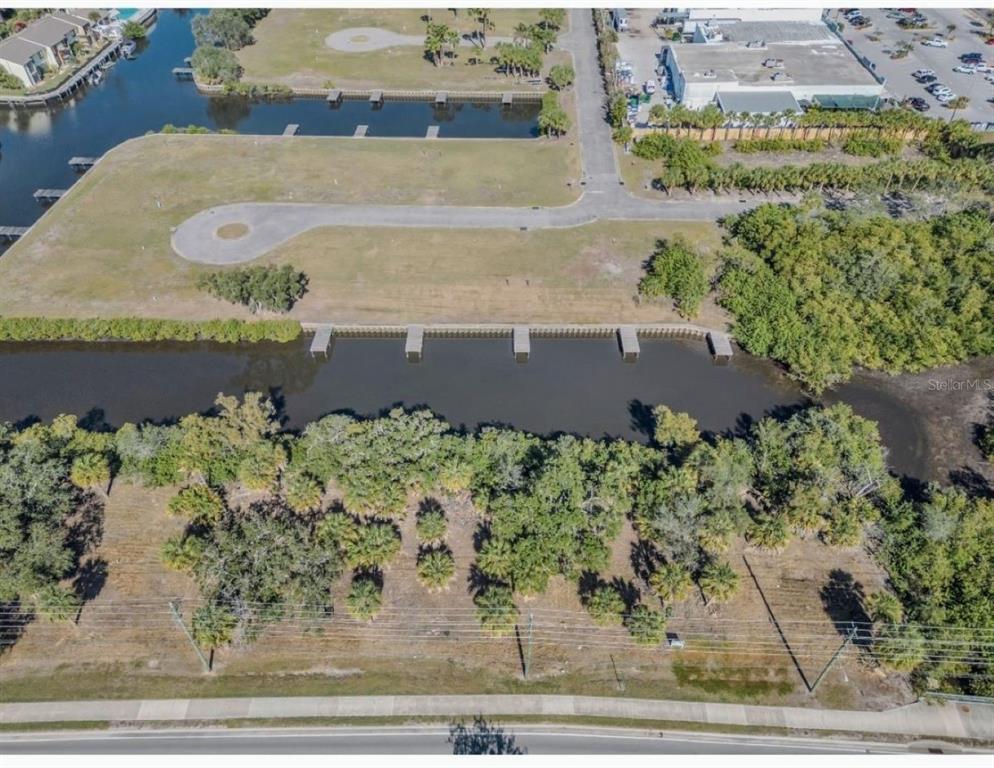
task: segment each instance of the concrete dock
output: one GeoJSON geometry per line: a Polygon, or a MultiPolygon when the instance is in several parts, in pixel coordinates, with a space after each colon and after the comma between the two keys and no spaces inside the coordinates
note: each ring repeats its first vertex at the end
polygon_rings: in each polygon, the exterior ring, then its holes
{"type": "Polygon", "coordinates": [[[640,347],[635,326],[625,325],[618,328],[618,334],[622,352],[624,362],[634,362],[638,360],[640,353],[640,347]]]}
{"type": "Polygon", "coordinates": [[[407,327],[405,345],[405,355],[408,362],[421,362],[423,354],[424,327],[419,325],[412,325],[407,327]]]}
{"type": "Polygon", "coordinates": [[[513,352],[516,362],[527,362],[530,356],[530,329],[526,326],[515,326],[512,331],[512,344],[513,352]]]}
{"type": "Polygon", "coordinates": [[[427,129],[425,139],[437,139],[439,134],[439,125],[430,125],[427,129]]]}
{"type": "Polygon", "coordinates": [[[81,172],[87,170],[95,164],[99,158],[93,157],[73,156],[68,162],[69,166],[73,168],[74,171],[81,172]]]}
{"type": "Polygon", "coordinates": [[[723,332],[712,331],[707,334],[708,345],[716,362],[726,362],[732,358],[733,354],[733,350],[729,336],[723,332]]]}
{"type": "Polygon", "coordinates": [[[299,128],[299,124],[288,124],[284,130],[282,136],[294,136],[298,134],[299,128]]]}
{"type": "Polygon", "coordinates": [[[354,138],[363,138],[366,136],[368,129],[368,125],[362,124],[357,126],[353,135],[354,138]]]}
{"type": "Polygon", "coordinates": [[[33,197],[38,201],[44,203],[51,203],[56,201],[66,194],[68,190],[64,189],[38,189],[33,193],[33,197]]]}
{"type": "Polygon", "coordinates": [[[384,98],[382,90],[373,90],[369,98],[369,102],[374,105],[379,106],[383,105],[384,98]]]}
{"type": "Polygon", "coordinates": [[[328,325],[326,326],[320,326],[315,329],[315,333],[310,345],[310,353],[313,358],[319,355],[327,357],[333,334],[333,326],[328,325]]]}

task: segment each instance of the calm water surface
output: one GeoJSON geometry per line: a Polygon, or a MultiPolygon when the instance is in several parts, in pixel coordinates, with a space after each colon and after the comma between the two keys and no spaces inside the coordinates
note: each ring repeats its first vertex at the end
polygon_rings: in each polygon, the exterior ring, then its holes
{"type": "Polygon", "coordinates": [[[191,13],[160,10],[157,24],[141,47],[136,60],[119,60],[99,86],[87,88],[77,97],[51,110],[0,109],[0,225],[30,226],[44,211],[31,195],[38,188],[67,188],[78,178],[67,164],[72,156],[98,156],[125,140],[165,126],[192,124],[253,134],[281,134],[288,123],[299,123],[301,135],[352,135],[359,124],[369,125],[368,136],[423,137],[429,125],[439,125],[441,137],[482,137],[527,138],[537,135],[538,103],[519,104],[505,110],[500,104],[453,103],[439,110],[430,102],[388,102],[376,109],[364,101],[349,101],[333,108],[321,99],[298,99],[288,102],[253,103],[246,100],[199,95],[191,82],[178,82],[171,73],[195,47],[190,29],[191,13]]]}
{"type": "MultiPolygon", "coordinates": [[[[285,345],[74,343],[0,344],[0,420],[49,419],[62,412],[75,413],[91,424],[118,426],[127,421],[168,420],[210,407],[217,393],[267,392],[276,398],[288,429],[298,428],[332,411],[348,411],[366,417],[397,407],[428,407],[454,425],[471,430],[485,424],[504,424],[541,434],[568,432],[590,436],[648,440],[650,406],[662,403],[696,417],[702,430],[721,433],[746,429],[752,421],[767,415],[783,415],[810,401],[770,363],[740,353],[726,366],[715,365],[702,341],[643,340],[641,360],[631,365],[622,362],[615,340],[532,339],[532,358],[524,364],[514,363],[509,339],[481,340],[427,339],[422,363],[412,364],[404,360],[404,339],[339,339],[329,360],[309,358],[306,340],[285,345]]],[[[894,397],[857,384],[833,396],[851,403],[858,412],[878,421],[896,472],[925,477],[928,464],[922,425],[912,409],[894,397]]]]}

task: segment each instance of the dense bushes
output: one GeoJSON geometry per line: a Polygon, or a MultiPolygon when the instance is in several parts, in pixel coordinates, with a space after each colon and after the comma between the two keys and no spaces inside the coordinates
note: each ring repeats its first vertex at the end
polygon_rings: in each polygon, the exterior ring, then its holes
{"type": "Polygon", "coordinates": [[[881,134],[877,132],[858,131],[847,136],[841,147],[843,152],[853,155],[860,156],[880,157],[884,155],[895,155],[900,153],[903,143],[900,138],[881,134]]]}
{"type": "Polygon", "coordinates": [[[699,257],[682,238],[678,237],[671,241],[661,240],[656,242],[656,248],[650,259],[646,274],[639,283],[639,293],[648,298],[666,296],[673,298],[676,307],[681,315],[689,318],[694,316],[709,288],[709,284],[699,257]]]}
{"type": "Polygon", "coordinates": [[[814,218],[795,208],[763,205],[728,222],[728,228],[738,248],[728,253],[720,284],[720,302],[734,314],[736,339],[749,351],[784,362],[792,374],[816,392],[848,379],[854,365],[891,372],[916,371],[994,352],[994,316],[988,310],[994,303],[994,227],[989,210],[975,210],[951,214],[926,221],[896,221],[889,218],[827,213],[814,218]]]}
{"type": "Polygon", "coordinates": [[[742,576],[729,564],[728,549],[744,533],[754,545],[779,549],[796,533],[820,535],[829,546],[854,546],[868,523],[879,528],[881,555],[896,592],[869,596],[866,608],[875,623],[870,651],[883,664],[914,672],[922,686],[989,691],[990,658],[981,655],[953,664],[928,651],[929,644],[953,637],[960,627],[994,628],[994,503],[953,490],[932,488],[923,502],[904,495],[899,484],[887,475],[877,428],[844,405],[803,410],[784,420],[762,419],[741,437],[702,437],[691,418],[662,406],[655,408],[654,446],[562,436],[545,439],[506,429],[485,429],[477,435],[460,434],[428,413],[395,413],[365,421],[332,415],[310,426],[301,437],[282,433],[273,405],[256,394],[242,401],[221,396],[213,413],[186,416],[174,425],[125,425],[116,434],[87,432],[70,416],[17,431],[4,426],[0,439],[0,601],[42,607],[53,616],[69,615],[78,603],[75,593],[57,586],[76,566],[66,524],[83,497],[68,479],[74,464],[111,467],[123,477],[155,485],[183,483],[168,508],[186,521],[185,531],[165,542],[163,560],[194,577],[204,600],[193,616],[193,635],[205,648],[250,641],[270,623],[286,618],[315,625],[332,611],[332,587],[348,568],[355,569],[344,605],[350,616],[372,620],[384,606],[383,579],[401,546],[398,526],[376,513],[403,514],[411,489],[419,492],[417,577],[428,589],[444,588],[456,574],[441,504],[423,494],[431,488],[468,489],[481,518],[471,576],[476,613],[484,632],[497,637],[512,635],[520,616],[515,599],[544,591],[553,576],[572,580],[595,623],[626,627],[635,642],[653,645],[663,640],[669,607],[689,597],[694,582],[711,605],[734,599],[742,576]],[[638,533],[639,570],[649,589],[601,577],[626,514],[638,533]],[[306,477],[317,497],[298,512],[288,504],[289,477],[306,477]],[[249,477],[269,491],[231,507],[249,477]],[[324,504],[325,485],[345,491],[345,503],[324,504]]]}
{"type": "Polygon", "coordinates": [[[46,341],[69,340],[91,341],[110,340],[139,341],[188,341],[203,340],[229,343],[247,341],[265,341],[288,342],[300,337],[301,329],[299,322],[287,320],[273,320],[251,321],[229,320],[189,321],[141,318],[118,318],[112,319],[78,318],[0,317],[0,341],[46,341]]]}
{"type": "Polygon", "coordinates": [[[798,151],[814,153],[824,151],[829,144],[823,139],[755,138],[753,139],[741,139],[734,142],[733,147],[736,152],[747,154],[766,152],[781,152],[798,151]]]}
{"type": "Polygon", "coordinates": [[[278,266],[260,266],[204,273],[198,277],[197,286],[219,298],[249,307],[253,313],[264,310],[287,313],[306,291],[308,279],[304,273],[296,270],[290,265],[278,266]]]}
{"type": "Polygon", "coordinates": [[[228,49],[211,46],[200,46],[195,49],[191,58],[191,65],[198,80],[208,84],[225,84],[237,81],[241,77],[242,69],[235,54],[228,49]]]}

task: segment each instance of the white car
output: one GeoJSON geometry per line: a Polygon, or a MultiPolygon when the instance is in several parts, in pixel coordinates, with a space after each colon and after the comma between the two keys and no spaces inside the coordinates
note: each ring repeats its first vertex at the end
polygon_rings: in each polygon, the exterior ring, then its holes
{"type": "Polygon", "coordinates": [[[979,73],[990,73],[994,72],[994,66],[983,62],[974,65],[974,70],[979,73]]]}
{"type": "Polygon", "coordinates": [[[976,70],[974,67],[965,65],[959,65],[954,67],[952,71],[956,73],[967,74],[974,74],[976,70]]]}
{"type": "Polygon", "coordinates": [[[932,76],[935,76],[936,74],[933,70],[929,69],[920,69],[912,72],[912,77],[916,78],[920,78],[932,76]]]}
{"type": "Polygon", "coordinates": [[[948,45],[947,41],[939,38],[932,38],[922,42],[922,45],[932,47],[946,48],[948,45]]]}
{"type": "Polygon", "coordinates": [[[936,99],[940,104],[945,104],[951,101],[956,98],[955,94],[951,93],[941,93],[936,95],[936,99]]]}

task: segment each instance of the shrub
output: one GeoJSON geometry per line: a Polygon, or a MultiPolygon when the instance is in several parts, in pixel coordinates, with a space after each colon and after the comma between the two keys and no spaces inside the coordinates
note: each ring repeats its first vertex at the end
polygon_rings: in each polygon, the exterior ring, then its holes
{"type": "Polygon", "coordinates": [[[710,563],[703,569],[699,582],[701,588],[709,602],[725,602],[733,597],[740,585],[740,578],[728,563],[710,563]]]}
{"type": "Polygon", "coordinates": [[[884,155],[895,155],[900,153],[903,143],[900,138],[884,135],[874,132],[859,131],[849,135],[842,144],[842,149],[845,153],[858,156],[880,157],[884,155]]]}
{"type": "Polygon", "coordinates": [[[218,298],[246,306],[254,313],[263,310],[286,313],[306,292],[308,279],[304,273],[296,270],[290,265],[278,266],[259,266],[201,274],[197,280],[197,286],[218,298]]]}
{"type": "Polygon", "coordinates": [[[195,49],[191,59],[191,65],[198,80],[208,84],[223,84],[237,81],[241,75],[242,70],[237,58],[233,52],[224,48],[200,45],[195,49]]]}
{"type": "Polygon", "coordinates": [[[575,72],[572,66],[568,65],[554,65],[549,72],[549,80],[553,87],[560,91],[565,89],[573,84],[575,77],[575,72]]]}
{"type": "Polygon", "coordinates": [[[543,134],[558,137],[568,132],[570,128],[571,122],[566,112],[561,106],[556,92],[550,91],[543,96],[542,105],[538,118],[539,129],[543,134]]]}
{"type": "Polygon", "coordinates": [[[775,152],[800,151],[814,153],[824,151],[828,145],[827,141],[823,139],[755,138],[734,141],[733,147],[735,151],[745,154],[751,154],[761,152],[775,152]]]}
{"type": "Polygon", "coordinates": [[[444,513],[440,508],[434,507],[421,511],[418,515],[416,526],[417,534],[421,541],[427,543],[433,543],[441,541],[445,538],[447,527],[446,519],[444,513]]]}
{"type": "Polygon", "coordinates": [[[298,513],[303,513],[314,510],[320,506],[323,497],[324,489],[320,482],[304,471],[296,470],[287,473],[284,477],[284,498],[291,509],[298,513]]]}
{"type": "Polygon", "coordinates": [[[172,569],[183,572],[191,572],[204,552],[206,541],[198,536],[181,534],[167,539],[162,546],[161,555],[163,563],[172,569]]]}
{"type": "Polygon", "coordinates": [[[616,588],[606,583],[595,588],[586,600],[585,605],[595,623],[602,626],[619,625],[623,622],[626,605],[621,595],[616,588]]]}
{"type": "Polygon", "coordinates": [[[381,589],[373,578],[365,576],[357,576],[353,579],[351,587],[346,599],[347,612],[356,620],[370,620],[379,612],[382,606],[382,598],[381,589]]]}
{"type": "Polygon", "coordinates": [[[145,38],[147,34],[147,31],[143,24],[130,20],[123,24],[121,29],[123,37],[132,40],[140,40],[145,38]]]}
{"type": "Polygon", "coordinates": [[[666,603],[684,601],[688,596],[693,584],[690,571],[685,567],[675,563],[664,563],[649,576],[649,585],[655,594],[666,603]]]}
{"type": "Polygon", "coordinates": [[[779,551],[783,549],[790,541],[791,533],[786,520],[782,516],[764,515],[752,523],[747,533],[747,537],[750,543],[762,548],[779,551]]]}
{"type": "Polygon", "coordinates": [[[650,298],[662,296],[671,297],[680,314],[689,318],[694,316],[709,288],[709,284],[699,257],[679,235],[671,241],[661,240],[657,241],[655,250],[650,259],[646,275],[639,281],[639,293],[650,298]]]}
{"type": "Polygon", "coordinates": [[[634,641],[640,645],[657,645],[664,639],[666,622],[662,613],[644,605],[636,605],[626,619],[625,623],[634,641]]]}
{"type": "Polygon", "coordinates": [[[199,524],[212,525],[217,522],[225,511],[225,503],[219,494],[207,485],[193,485],[182,489],[168,502],[168,509],[171,514],[182,518],[192,523],[199,524]]]}
{"type": "Polygon", "coordinates": [[[497,638],[506,636],[512,633],[518,616],[518,610],[514,602],[513,594],[510,588],[502,586],[489,586],[477,594],[474,598],[474,602],[477,608],[476,614],[484,630],[493,637],[497,638]]]}
{"type": "Polygon", "coordinates": [[[292,87],[278,84],[262,84],[226,81],[224,85],[223,94],[230,96],[236,96],[253,99],[270,101],[289,100],[295,96],[292,87]]]}
{"type": "Polygon", "coordinates": [[[24,91],[24,84],[20,79],[10,74],[4,70],[0,69],[0,89],[4,89],[18,91],[24,91]]]}
{"type": "Polygon", "coordinates": [[[90,341],[113,340],[136,341],[213,341],[226,343],[266,341],[289,342],[299,337],[301,330],[299,322],[288,320],[245,321],[232,319],[227,320],[191,321],[142,318],[119,318],[109,319],[87,318],[7,317],[0,317],[0,341],[48,341],[67,340],[90,341]]]}
{"type": "Polygon", "coordinates": [[[419,555],[416,569],[419,579],[427,588],[442,588],[451,581],[455,573],[454,557],[448,549],[441,548],[437,549],[426,550],[419,555]]]}

